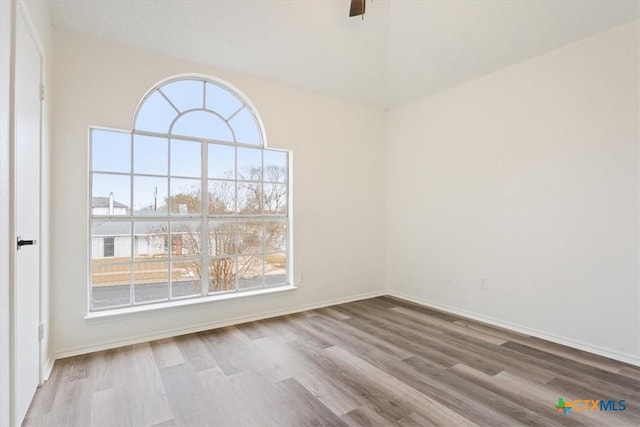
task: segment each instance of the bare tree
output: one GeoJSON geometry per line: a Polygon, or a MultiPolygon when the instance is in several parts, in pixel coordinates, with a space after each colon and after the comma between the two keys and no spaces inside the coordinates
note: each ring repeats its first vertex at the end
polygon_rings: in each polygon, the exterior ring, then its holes
{"type": "MultiPolygon", "coordinates": [[[[263,246],[269,251],[284,251],[286,234],[286,221],[238,220],[230,219],[218,219],[212,222],[205,246],[209,256],[208,267],[210,290],[216,292],[226,291],[235,289],[236,279],[264,274],[261,265],[263,246]],[[260,265],[260,270],[256,270],[256,265],[260,265]]],[[[208,204],[207,211],[209,215],[232,215],[237,210],[241,214],[281,214],[286,212],[287,191],[284,183],[286,171],[285,167],[267,166],[264,170],[264,178],[260,168],[247,168],[240,176],[245,182],[238,182],[238,191],[236,196],[236,182],[222,180],[211,182],[208,187],[208,204]],[[261,178],[271,183],[261,184],[261,178]]],[[[172,256],[198,256],[203,248],[200,230],[189,226],[188,221],[179,229],[172,229],[172,256]]],[[[199,187],[184,188],[181,193],[168,197],[165,201],[171,212],[180,213],[180,206],[186,206],[187,212],[201,212],[201,195],[199,187]]],[[[186,258],[180,265],[199,287],[203,271],[200,260],[186,258]]]]}

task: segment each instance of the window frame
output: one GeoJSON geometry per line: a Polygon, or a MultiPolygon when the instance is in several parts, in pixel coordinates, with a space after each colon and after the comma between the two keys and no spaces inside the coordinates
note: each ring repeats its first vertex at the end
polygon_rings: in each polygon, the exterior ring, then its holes
{"type": "MultiPolygon", "coordinates": [[[[160,308],[183,304],[186,299],[193,303],[229,298],[227,294],[250,295],[295,287],[293,278],[292,195],[292,151],[268,147],[263,124],[253,104],[238,90],[227,82],[208,76],[190,74],[175,76],[164,80],[150,88],[137,106],[131,131],[100,126],[88,126],[88,245],[87,270],[88,296],[87,300],[88,316],[97,313],[121,312],[156,305],[160,308]],[[207,83],[215,85],[236,97],[241,103],[240,107],[226,120],[230,120],[243,109],[247,109],[254,119],[259,138],[259,145],[189,136],[173,135],[171,131],[174,124],[188,112],[178,113],[171,123],[167,134],[135,129],[138,115],[146,100],[164,86],[179,80],[197,80],[203,82],[203,111],[207,108],[206,98],[207,83]],[[262,265],[261,285],[243,289],[239,287],[239,271],[234,272],[234,289],[215,292],[210,284],[209,262],[217,256],[209,254],[210,224],[221,220],[236,222],[254,220],[262,223],[262,251],[255,254],[261,259],[262,265]],[[129,285],[129,302],[125,304],[104,306],[94,306],[92,277],[93,245],[93,224],[102,222],[126,222],[131,224],[129,233],[131,246],[129,259],[126,263],[130,265],[131,274],[129,285]],[[135,248],[136,224],[143,222],[162,222],[168,225],[167,237],[169,245],[165,261],[167,265],[167,297],[159,300],[136,302],[134,296],[136,284],[134,270],[138,263],[135,248]],[[200,181],[200,212],[185,214],[173,213],[169,205],[163,215],[134,215],[134,180],[135,176],[152,176],[167,180],[167,200],[172,198],[171,179],[185,178],[200,181]],[[286,174],[284,182],[276,182],[283,185],[286,192],[286,211],[280,214],[267,214],[262,207],[260,214],[239,214],[238,209],[238,184],[245,182],[252,182],[263,186],[275,183],[264,179],[265,155],[267,151],[284,153],[286,157],[286,174]],[[200,226],[200,254],[188,258],[201,262],[200,293],[186,296],[173,296],[172,265],[185,259],[173,255],[173,244],[172,223],[191,222],[200,226]],[[130,183],[127,215],[93,215],[93,173],[128,176],[130,183]],[[129,172],[107,172],[93,169],[93,131],[119,132],[129,135],[130,163],[129,172]],[[166,138],[169,161],[166,175],[135,173],[134,140],[137,135],[166,138]],[[266,283],[266,258],[271,252],[266,251],[265,223],[277,220],[283,222],[286,228],[284,253],[286,260],[285,265],[286,273],[284,282],[270,285],[266,283]],[[171,140],[190,141],[200,143],[201,150],[201,172],[199,178],[171,175],[171,140]],[[232,214],[216,215],[209,214],[209,184],[213,181],[227,181],[233,183],[235,190],[235,210],[232,214]],[[234,147],[235,169],[233,179],[209,178],[208,150],[212,145],[234,147]],[[259,150],[261,160],[260,169],[262,176],[258,181],[242,181],[238,174],[238,148],[248,148],[259,150]]],[[[236,268],[240,255],[236,244],[233,258],[236,268]]],[[[264,205],[265,193],[261,192],[260,204],[264,205]]]]}

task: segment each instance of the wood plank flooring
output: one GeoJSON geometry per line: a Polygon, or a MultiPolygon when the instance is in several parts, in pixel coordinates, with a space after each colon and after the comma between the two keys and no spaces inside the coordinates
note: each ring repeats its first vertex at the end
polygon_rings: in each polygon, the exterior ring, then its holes
{"type": "Polygon", "coordinates": [[[56,362],[50,380],[38,390],[23,425],[28,426],[404,426],[533,425],[640,426],[640,368],[534,338],[496,328],[389,297],[381,297],[297,314],[60,360],[56,362]],[[554,408],[561,396],[566,402],[578,399],[626,400],[626,412],[572,410],[566,415],[554,408]]]}

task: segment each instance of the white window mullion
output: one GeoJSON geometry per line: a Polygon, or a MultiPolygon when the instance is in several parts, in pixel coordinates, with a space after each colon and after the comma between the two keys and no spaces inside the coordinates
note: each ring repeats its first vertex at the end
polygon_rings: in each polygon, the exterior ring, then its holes
{"type": "MultiPolygon", "coordinates": [[[[135,257],[135,230],[136,222],[132,220],[130,228],[130,261],[129,259],[130,271],[129,279],[130,285],[130,306],[134,305],[135,292],[134,291],[135,265],[134,261],[135,257]]],[[[134,201],[134,152],[135,152],[134,148],[135,138],[133,133],[131,133],[130,156],[130,186],[129,217],[133,219],[134,215],[134,209],[133,205],[134,201]]]]}
{"type": "Polygon", "coordinates": [[[264,150],[261,150],[260,154],[261,156],[261,169],[260,174],[262,182],[261,187],[260,197],[261,197],[260,203],[261,211],[261,225],[262,251],[261,255],[262,261],[262,275],[261,279],[262,285],[261,287],[266,287],[266,279],[265,275],[266,271],[266,230],[265,217],[266,219],[265,210],[265,178],[264,174],[265,170],[264,165],[264,150]]]}
{"type": "MultiPolygon", "coordinates": [[[[238,169],[238,150],[237,145],[234,150],[234,175],[235,179],[234,186],[234,202],[235,216],[237,220],[238,214],[238,178],[239,174],[238,169]]],[[[239,271],[238,242],[238,237],[237,232],[234,238],[234,265],[233,267],[235,271],[234,278],[234,291],[239,291],[239,271]]],[[[237,226],[233,228],[237,231],[237,226]]],[[[235,222],[236,226],[238,223],[236,220],[235,222]]]]}
{"type": "Polygon", "coordinates": [[[208,144],[202,141],[201,160],[201,232],[201,239],[200,243],[201,257],[201,290],[202,296],[208,295],[209,291],[209,232],[208,209],[208,144]]]}
{"type": "MultiPolygon", "coordinates": [[[[168,299],[172,300],[173,291],[172,290],[173,286],[172,279],[172,256],[173,244],[172,221],[167,221],[167,262],[168,274],[167,278],[168,294],[168,299]]],[[[167,168],[167,215],[170,216],[172,205],[171,198],[172,194],[171,163],[171,148],[172,140],[169,136],[167,146],[167,157],[168,161],[167,168]]],[[[160,90],[158,91],[164,96],[174,109],[179,113],[177,109],[160,90]]]]}

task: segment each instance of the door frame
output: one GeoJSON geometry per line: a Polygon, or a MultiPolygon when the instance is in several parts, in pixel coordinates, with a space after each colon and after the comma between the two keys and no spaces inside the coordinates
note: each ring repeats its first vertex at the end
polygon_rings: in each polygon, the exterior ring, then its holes
{"type": "MultiPolygon", "coordinates": [[[[0,220],[3,213],[8,216],[8,221],[0,222],[2,229],[8,228],[8,233],[0,233],[4,237],[0,242],[0,254],[8,253],[7,262],[0,265],[0,269],[8,268],[8,281],[6,285],[0,281],[0,286],[7,288],[2,290],[3,295],[8,295],[8,316],[4,316],[8,321],[9,377],[8,410],[8,417],[9,425],[15,425],[15,361],[17,357],[15,343],[16,309],[15,304],[16,268],[15,245],[17,237],[15,227],[16,210],[15,165],[15,92],[16,27],[18,20],[22,19],[40,57],[40,66],[39,75],[40,85],[44,84],[45,68],[45,57],[43,45],[29,12],[22,0],[11,0],[11,13],[10,46],[11,46],[9,80],[10,89],[9,94],[8,137],[8,147],[2,147],[2,152],[8,153],[7,166],[7,171],[0,176],[0,180],[7,184],[0,188],[0,202],[7,208],[0,211],[0,220]],[[7,190],[9,194],[2,194],[7,190]],[[8,205],[4,204],[8,198],[8,205]],[[8,181],[3,180],[8,176],[8,181]]],[[[45,255],[41,239],[42,231],[42,217],[43,207],[42,170],[44,134],[44,103],[41,98],[39,120],[40,126],[38,148],[40,153],[38,166],[39,176],[39,191],[37,196],[39,201],[40,209],[38,216],[38,237],[33,237],[38,240],[39,261],[41,265],[45,255]]],[[[46,359],[43,346],[43,340],[40,338],[38,345],[39,350],[38,361],[38,373],[39,385],[42,385],[45,379],[44,363],[46,359]]],[[[43,280],[41,267],[38,280],[39,305],[38,310],[38,324],[42,325],[43,301],[43,280]]],[[[0,344],[6,344],[6,339],[1,339],[0,344]]]]}

